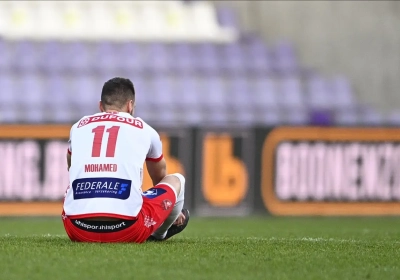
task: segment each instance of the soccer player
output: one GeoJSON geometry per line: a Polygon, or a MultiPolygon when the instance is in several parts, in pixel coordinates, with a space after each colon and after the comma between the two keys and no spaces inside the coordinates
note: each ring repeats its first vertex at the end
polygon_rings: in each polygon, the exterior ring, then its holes
{"type": "Polygon", "coordinates": [[[185,177],[178,173],[166,175],[166,163],[162,153],[162,144],[158,133],[149,125],[139,118],[133,117],[135,105],[135,92],[133,84],[129,79],[119,78],[113,78],[104,84],[99,105],[101,113],[84,117],[72,126],[70,133],[70,143],[67,155],[70,184],[65,195],[62,217],[65,229],[70,239],[74,241],[89,242],[132,242],[141,243],[147,241],[160,241],[165,240],[182,231],[186,226],[189,220],[189,211],[183,208],[184,201],[185,177]],[[142,183],[144,162],[145,162],[154,187],[142,193],[141,187],[142,183]]]}

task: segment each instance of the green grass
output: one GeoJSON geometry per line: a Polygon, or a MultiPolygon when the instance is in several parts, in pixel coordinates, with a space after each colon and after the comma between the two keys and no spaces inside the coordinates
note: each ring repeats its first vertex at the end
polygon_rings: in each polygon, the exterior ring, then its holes
{"type": "Polygon", "coordinates": [[[0,218],[0,280],[25,279],[119,279],[191,279],[342,279],[400,279],[400,223],[398,218],[257,218],[192,218],[187,229],[179,235],[164,243],[128,244],[86,244],[70,242],[66,236],[60,218],[0,218]]]}

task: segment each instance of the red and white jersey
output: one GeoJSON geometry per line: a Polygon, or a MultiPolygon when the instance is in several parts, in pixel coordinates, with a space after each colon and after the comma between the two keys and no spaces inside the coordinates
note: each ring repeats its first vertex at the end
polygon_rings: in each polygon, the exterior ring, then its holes
{"type": "Polygon", "coordinates": [[[130,219],[137,216],[142,206],[142,192],[141,188],[143,175],[143,165],[145,160],[158,161],[162,159],[162,144],[158,133],[141,119],[132,117],[129,113],[98,113],[90,116],[86,116],[72,126],[70,134],[70,146],[68,151],[71,155],[71,166],[69,172],[70,186],[66,193],[64,204],[64,211],[66,215],[75,218],[79,218],[95,216],[105,216],[130,219]]]}

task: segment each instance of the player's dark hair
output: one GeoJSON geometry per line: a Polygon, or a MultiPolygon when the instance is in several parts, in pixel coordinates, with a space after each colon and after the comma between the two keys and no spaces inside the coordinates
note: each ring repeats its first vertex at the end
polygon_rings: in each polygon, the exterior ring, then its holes
{"type": "Polygon", "coordinates": [[[103,86],[101,95],[101,99],[103,106],[108,107],[112,107],[121,108],[130,100],[135,100],[135,92],[133,84],[130,80],[125,78],[115,77],[105,82],[103,86]]]}

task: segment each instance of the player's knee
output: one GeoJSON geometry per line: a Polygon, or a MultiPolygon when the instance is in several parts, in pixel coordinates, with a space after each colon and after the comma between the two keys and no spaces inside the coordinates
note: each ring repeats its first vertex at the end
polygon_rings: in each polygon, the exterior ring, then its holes
{"type": "Polygon", "coordinates": [[[182,174],[178,173],[172,173],[174,174],[170,174],[170,176],[174,176],[178,178],[180,182],[180,185],[181,189],[184,188],[185,184],[185,178],[182,174]]]}
{"type": "Polygon", "coordinates": [[[162,179],[160,183],[166,183],[170,185],[176,190],[176,194],[178,195],[182,192],[183,192],[185,184],[185,178],[182,174],[178,173],[174,173],[166,176],[162,179]]]}

